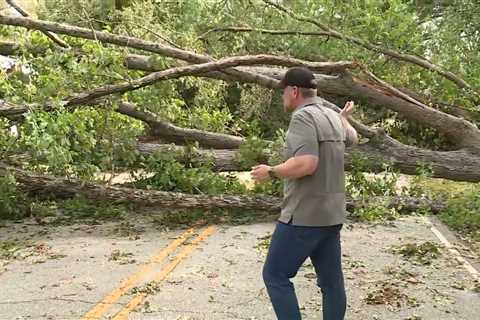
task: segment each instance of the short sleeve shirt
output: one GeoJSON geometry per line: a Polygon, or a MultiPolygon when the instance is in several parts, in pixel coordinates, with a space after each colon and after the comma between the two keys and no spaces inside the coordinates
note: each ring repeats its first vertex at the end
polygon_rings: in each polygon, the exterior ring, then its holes
{"type": "Polygon", "coordinates": [[[298,178],[286,178],[284,182],[284,195],[281,214],[279,220],[285,223],[290,222],[295,225],[306,226],[327,226],[345,223],[346,210],[344,164],[345,134],[339,114],[330,107],[325,106],[322,98],[312,98],[307,100],[293,112],[286,137],[285,159],[303,155],[313,155],[319,158],[317,168],[313,174],[298,178]]]}

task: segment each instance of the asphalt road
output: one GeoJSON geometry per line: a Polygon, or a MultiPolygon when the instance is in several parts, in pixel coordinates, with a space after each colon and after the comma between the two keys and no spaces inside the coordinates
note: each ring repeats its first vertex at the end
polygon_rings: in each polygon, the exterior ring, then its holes
{"type": "MultiPolygon", "coordinates": [[[[191,319],[275,319],[260,275],[274,223],[273,219],[242,225],[215,225],[169,230],[154,224],[151,215],[132,216],[120,221],[94,225],[75,224],[68,226],[38,225],[34,223],[6,224],[0,230],[0,282],[0,319],[191,319]]],[[[456,243],[455,239],[441,226],[434,229],[441,232],[439,237],[423,217],[404,217],[387,225],[351,223],[345,227],[342,235],[344,268],[348,293],[348,306],[347,319],[389,319],[393,320],[434,319],[480,319],[480,285],[475,279],[478,275],[478,257],[456,243]],[[406,245],[420,245],[426,243],[440,250],[438,258],[428,258],[429,252],[420,260],[405,256],[394,250],[406,245]],[[452,243],[454,248],[446,248],[444,243],[452,243]],[[466,256],[467,260],[457,257],[457,253],[466,256]]],[[[315,276],[311,264],[307,261],[294,280],[304,319],[321,319],[321,295],[315,284],[315,276]]]]}

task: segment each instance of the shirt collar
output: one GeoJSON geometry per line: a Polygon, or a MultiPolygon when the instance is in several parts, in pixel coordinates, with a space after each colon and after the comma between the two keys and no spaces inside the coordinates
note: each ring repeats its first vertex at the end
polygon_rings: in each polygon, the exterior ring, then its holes
{"type": "Polygon", "coordinates": [[[322,99],[320,97],[316,96],[316,97],[307,98],[298,106],[297,106],[293,112],[294,113],[303,108],[309,105],[314,104],[320,104],[322,103],[322,99]]]}

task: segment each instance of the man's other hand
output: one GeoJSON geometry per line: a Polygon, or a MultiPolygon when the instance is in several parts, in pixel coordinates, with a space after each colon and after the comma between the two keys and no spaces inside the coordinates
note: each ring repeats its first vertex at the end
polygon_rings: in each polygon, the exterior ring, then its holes
{"type": "Polygon", "coordinates": [[[262,182],[268,180],[270,177],[268,171],[269,171],[271,167],[270,166],[261,164],[262,165],[257,165],[252,167],[251,175],[253,179],[257,182],[262,182]]]}

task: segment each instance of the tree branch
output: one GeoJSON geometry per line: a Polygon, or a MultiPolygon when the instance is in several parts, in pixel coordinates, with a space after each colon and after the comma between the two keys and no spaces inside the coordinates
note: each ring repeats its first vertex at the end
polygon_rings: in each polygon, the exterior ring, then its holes
{"type": "Polygon", "coordinates": [[[216,61],[193,65],[178,67],[152,73],[146,76],[123,83],[114,85],[106,85],[87,92],[77,94],[73,97],[68,99],[67,106],[74,106],[83,104],[87,104],[93,100],[112,94],[121,93],[138,89],[152,84],[158,81],[176,78],[189,75],[196,75],[212,71],[217,71],[237,66],[246,65],[271,64],[286,66],[304,65],[316,70],[344,70],[349,67],[356,67],[357,63],[347,62],[307,62],[302,60],[291,58],[280,57],[269,55],[258,55],[254,56],[240,56],[227,58],[216,61]]]}
{"type": "Polygon", "coordinates": [[[20,47],[18,44],[11,42],[0,41],[0,55],[6,55],[6,56],[10,55],[14,55],[18,52],[20,47]]]}
{"type": "MultiPolygon", "coordinates": [[[[50,32],[46,31],[40,31],[43,33],[53,41],[60,46],[64,48],[69,48],[69,45],[64,41],[56,35],[50,32]]],[[[29,17],[30,15],[29,13],[22,8],[13,0],[6,0],[7,3],[24,17],[29,17]]]]}
{"type": "Polygon", "coordinates": [[[23,17],[15,17],[0,15],[0,24],[22,27],[27,29],[34,30],[50,31],[59,34],[63,34],[76,37],[98,41],[111,44],[143,50],[194,63],[200,63],[212,60],[210,57],[203,55],[175,48],[159,43],[142,40],[137,38],[120,35],[74,26],[23,17]]]}
{"type": "MultiPolygon", "coordinates": [[[[480,150],[480,131],[473,123],[427,106],[410,94],[395,88],[379,78],[374,76],[377,83],[372,83],[353,76],[346,71],[338,75],[330,76],[316,73],[319,95],[323,96],[327,95],[340,96],[349,99],[353,98],[366,100],[369,105],[392,110],[399,113],[407,119],[435,129],[461,148],[467,148],[473,150],[480,150]]],[[[271,79],[270,83],[277,83],[284,75],[285,69],[266,67],[238,67],[237,69],[247,74],[258,74],[271,79]]],[[[151,72],[157,69],[146,56],[128,55],[123,63],[129,68],[151,72]]],[[[221,74],[216,72],[198,74],[201,76],[229,81],[238,81],[246,83],[255,83],[263,86],[263,81],[258,81],[254,78],[221,74]]]]}
{"type": "Polygon", "coordinates": [[[264,34],[277,35],[295,35],[318,36],[333,36],[333,33],[325,31],[308,31],[286,30],[273,30],[257,28],[241,27],[220,27],[211,29],[199,36],[199,39],[204,39],[208,35],[212,33],[221,32],[228,32],[241,33],[256,32],[264,34]]]}
{"type": "MultiPolygon", "coordinates": [[[[70,36],[93,40],[116,45],[126,47],[147,51],[169,57],[193,63],[202,63],[214,61],[214,59],[206,55],[199,54],[181,49],[172,47],[159,43],[142,40],[137,38],[103,32],[69,25],[22,17],[13,17],[0,15],[0,24],[22,27],[32,30],[50,31],[60,34],[65,34],[70,36]]],[[[223,72],[247,78],[251,81],[256,81],[260,82],[265,86],[272,88],[276,86],[275,82],[272,83],[268,78],[257,75],[244,73],[234,70],[224,70],[223,72]]]]}
{"type": "Polygon", "coordinates": [[[436,73],[451,81],[461,88],[467,89],[471,92],[478,98],[480,97],[480,93],[464,80],[462,78],[447,70],[426,60],[410,54],[405,54],[376,45],[362,39],[347,35],[337,31],[322,23],[317,21],[295,13],[294,12],[278,3],[268,0],[262,0],[267,4],[274,7],[280,11],[287,14],[295,20],[309,23],[314,25],[329,34],[329,36],[352,43],[372,51],[381,53],[399,60],[411,63],[436,73]]]}
{"type": "Polygon", "coordinates": [[[149,125],[154,136],[159,137],[168,142],[181,143],[186,143],[190,141],[197,141],[201,146],[219,149],[233,149],[237,148],[244,142],[243,138],[231,135],[204,131],[195,129],[190,129],[178,127],[166,121],[162,120],[154,114],[147,111],[140,111],[135,105],[126,102],[122,102],[116,111],[123,114],[145,122],[149,125]]]}

